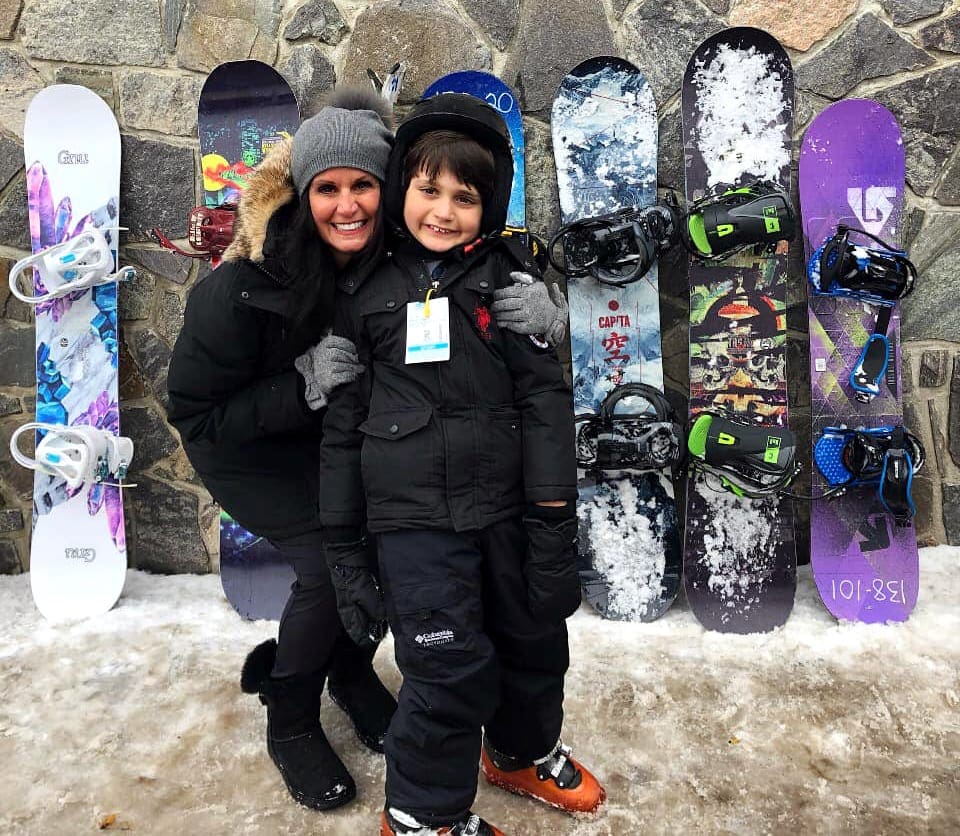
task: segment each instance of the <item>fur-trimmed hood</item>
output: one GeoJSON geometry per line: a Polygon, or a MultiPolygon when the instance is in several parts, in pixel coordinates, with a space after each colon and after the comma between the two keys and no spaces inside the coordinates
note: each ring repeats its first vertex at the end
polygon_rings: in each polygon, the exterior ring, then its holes
{"type": "Polygon", "coordinates": [[[236,261],[247,260],[261,264],[264,259],[264,249],[269,221],[278,210],[295,200],[296,196],[291,174],[292,139],[285,139],[273,147],[250,176],[247,189],[242,193],[234,226],[234,239],[223,255],[223,261],[236,261]]]}

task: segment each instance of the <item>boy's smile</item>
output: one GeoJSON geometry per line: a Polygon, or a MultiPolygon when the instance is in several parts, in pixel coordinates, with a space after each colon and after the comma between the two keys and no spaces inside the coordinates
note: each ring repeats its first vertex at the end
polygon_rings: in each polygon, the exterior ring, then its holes
{"type": "Polygon", "coordinates": [[[442,170],[433,178],[428,178],[422,170],[411,179],[405,195],[403,216],[407,229],[422,245],[431,251],[441,253],[475,240],[479,235],[483,211],[481,198],[476,188],[461,182],[446,170],[442,170]]]}

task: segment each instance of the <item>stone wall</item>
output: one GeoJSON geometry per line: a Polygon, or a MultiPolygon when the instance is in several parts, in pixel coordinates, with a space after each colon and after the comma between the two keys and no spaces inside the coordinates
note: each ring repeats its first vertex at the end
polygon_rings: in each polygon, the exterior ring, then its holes
{"type": "MultiPolygon", "coordinates": [[[[773,32],[790,50],[798,79],[797,142],[810,119],[832,100],[856,95],[878,98],[900,118],[906,141],[909,213],[905,236],[921,274],[919,289],[903,306],[907,421],[928,446],[929,463],[917,481],[918,532],[923,543],[960,543],[960,118],[960,2],[954,0],[570,0],[195,0],[0,0],[0,355],[0,443],[5,451],[12,430],[34,414],[34,341],[30,310],[6,293],[6,270],[29,249],[22,149],[23,114],[32,95],[48,83],[79,83],[94,89],[115,110],[123,136],[121,219],[129,231],[121,259],[138,267],[138,278],[120,291],[122,428],[138,445],[132,477],[139,486],[125,492],[131,565],[150,570],[206,572],[217,569],[217,510],[199,484],[164,418],[166,370],[188,292],[206,268],[157,249],[146,234],[154,225],[182,237],[188,210],[200,200],[195,104],[205,75],[220,61],[254,58],[276,65],[295,88],[305,116],[316,111],[324,91],[338,81],[364,81],[367,66],[383,72],[400,58],[411,65],[400,105],[410,104],[434,77],[462,67],[493,70],[521,93],[527,137],[528,215],[532,229],[546,233],[557,227],[558,209],[548,118],[555,86],[563,74],[582,59],[598,54],[619,54],[638,64],[652,84],[661,112],[660,186],[682,190],[682,153],[679,141],[678,88],[685,63],[699,41],[727,25],[756,25],[773,32]]],[[[32,474],[14,465],[5,452],[0,458],[0,573],[28,569],[32,474]]],[[[687,382],[685,263],[677,252],[661,266],[663,333],[668,393],[682,409],[687,382]]],[[[790,315],[791,420],[809,450],[809,397],[801,252],[796,247],[790,315]]]]}

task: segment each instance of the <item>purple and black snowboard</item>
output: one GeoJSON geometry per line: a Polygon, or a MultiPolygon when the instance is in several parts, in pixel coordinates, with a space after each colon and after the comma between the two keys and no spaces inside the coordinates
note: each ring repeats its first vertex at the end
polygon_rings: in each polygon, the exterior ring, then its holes
{"type": "MultiPolygon", "coordinates": [[[[905,168],[903,139],[896,120],[888,110],[874,100],[854,99],[832,104],[812,121],[804,136],[799,164],[799,181],[806,259],[843,224],[872,233],[895,247],[900,240],[903,209],[905,168]]],[[[828,610],[840,619],[865,622],[906,621],[916,602],[918,589],[918,551],[914,528],[897,526],[880,502],[876,488],[850,488],[845,495],[814,503],[811,512],[811,565],[820,594],[828,610]]],[[[900,374],[899,305],[893,308],[886,336],[890,344],[886,374],[880,384],[880,395],[868,403],[857,401],[848,377],[874,327],[879,308],[846,298],[811,295],[809,305],[812,430],[814,444],[825,427],[875,428],[903,423],[900,374]]],[[[815,496],[828,486],[815,468],[812,475],[815,496]]]]}
{"type": "MultiPolygon", "coordinates": [[[[202,88],[198,108],[198,128],[202,159],[205,205],[212,206],[238,201],[250,174],[273,145],[294,134],[300,122],[299,109],[295,96],[282,76],[270,66],[258,61],[249,60],[224,63],[213,70],[202,88]]],[[[295,577],[293,570],[269,542],[250,533],[222,510],[220,525],[220,576],[225,595],[237,611],[246,619],[279,619],[287,600],[295,577]]]]}
{"type": "MultiPolygon", "coordinates": [[[[789,193],[794,84],[789,56],[774,38],[761,30],[744,27],[725,30],[702,42],[689,61],[682,84],[682,116],[687,204],[761,181],[771,181],[789,193]]],[[[753,424],[782,427],[787,426],[786,333],[787,256],[783,245],[774,256],[741,253],[716,264],[691,260],[689,271],[690,309],[689,356],[690,382],[690,423],[705,409],[727,411],[753,424]]],[[[775,496],[753,499],[734,495],[720,486],[719,479],[691,471],[687,484],[687,508],[683,564],[685,592],[692,611],[705,627],[722,632],[748,633],[768,631],[785,622],[791,612],[797,579],[792,501],[775,496]]]]}

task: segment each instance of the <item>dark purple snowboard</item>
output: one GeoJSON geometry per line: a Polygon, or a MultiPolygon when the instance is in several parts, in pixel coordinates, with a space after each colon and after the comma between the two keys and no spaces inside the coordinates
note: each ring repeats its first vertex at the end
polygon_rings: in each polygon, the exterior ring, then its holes
{"type": "MultiPolygon", "coordinates": [[[[843,224],[868,231],[896,247],[901,237],[905,169],[903,139],[895,117],[878,102],[856,98],[831,105],[813,120],[805,133],[799,164],[799,184],[806,258],[843,224]]],[[[918,589],[918,551],[914,528],[897,526],[881,504],[875,488],[853,488],[845,496],[814,503],[811,512],[811,564],[819,591],[828,610],[840,619],[865,622],[906,621],[916,602],[918,589]]],[[[850,372],[873,329],[878,308],[847,299],[809,296],[812,433],[814,444],[825,426],[875,427],[902,423],[900,364],[899,306],[894,308],[887,334],[891,348],[885,383],[881,383],[880,395],[867,404],[857,401],[849,382],[850,372]]],[[[814,467],[812,477],[815,496],[825,489],[825,481],[814,467]]]]}
{"type": "MultiPolygon", "coordinates": [[[[701,43],[688,64],[681,89],[686,202],[759,181],[773,181],[789,192],[794,89],[793,71],[787,53],[771,35],[755,28],[741,27],[724,30],[701,43]]],[[[773,256],[736,255],[719,264],[704,264],[691,260],[689,271],[690,307],[690,424],[703,409],[722,409],[769,426],[787,426],[786,335],[787,256],[785,243],[773,256]]],[[[687,481],[687,509],[683,562],[685,592],[693,613],[706,628],[722,632],[748,633],[770,631],[786,621],[792,609],[796,582],[796,563],[792,502],[775,496],[755,500],[736,496],[718,486],[719,479],[690,474],[687,481]]]]}

